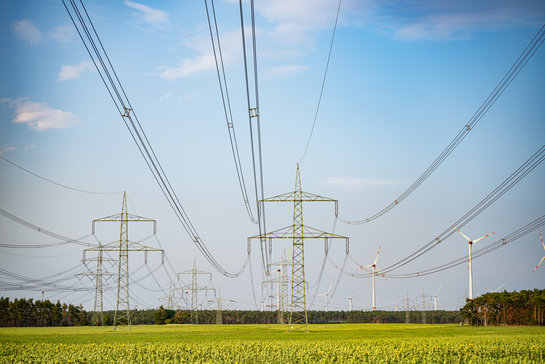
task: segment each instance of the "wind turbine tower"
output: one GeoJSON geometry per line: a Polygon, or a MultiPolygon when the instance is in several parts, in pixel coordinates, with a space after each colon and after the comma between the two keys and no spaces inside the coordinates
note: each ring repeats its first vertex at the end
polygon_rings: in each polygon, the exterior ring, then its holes
{"type": "Polygon", "coordinates": [[[442,287],[442,285],[440,285],[439,289],[437,291],[433,296],[434,302],[434,311],[437,311],[437,307],[438,295],[439,292],[442,287]]]}
{"type": "Polygon", "coordinates": [[[470,238],[465,235],[458,229],[453,225],[454,228],[468,241],[469,247],[469,258],[468,262],[469,276],[469,299],[473,301],[473,284],[472,265],[472,245],[485,238],[494,234],[494,232],[481,237],[475,240],[471,240],[470,238]]]}
{"type": "MultiPolygon", "coordinates": [[[[533,271],[534,272],[536,271],[545,259],[545,256],[544,256],[536,267],[533,271]]],[[[542,244],[545,250],[545,244],[542,236],[540,235],[542,234],[539,234],[541,239],[542,244]]]]}
{"type": "Polygon", "coordinates": [[[359,269],[363,269],[372,268],[373,273],[372,280],[372,309],[374,310],[376,309],[375,290],[375,281],[376,271],[384,277],[384,274],[380,272],[376,266],[377,261],[380,250],[380,247],[379,247],[374,263],[367,266],[358,268],[359,269]]]}

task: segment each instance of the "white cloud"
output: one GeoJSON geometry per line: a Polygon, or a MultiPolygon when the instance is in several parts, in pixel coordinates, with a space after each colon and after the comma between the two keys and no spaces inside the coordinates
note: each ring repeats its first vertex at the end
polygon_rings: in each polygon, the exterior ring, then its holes
{"type": "Polygon", "coordinates": [[[123,3],[131,8],[137,10],[138,14],[142,16],[142,21],[150,24],[158,28],[162,29],[170,23],[169,18],[169,14],[161,10],[154,9],[148,6],[128,0],[123,3]]]}
{"type": "Polygon", "coordinates": [[[53,109],[45,103],[39,103],[30,101],[26,99],[19,99],[15,100],[7,98],[1,98],[0,102],[8,104],[11,107],[15,109],[16,116],[11,122],[25,124],[31,129],[37,131],[43,131],[51,129],[63,129],[68,128],[78,123],[79,121],[76,115],[71,112],[58,109],[53,109]]]}
{"type": "Polygon", "coordinates": [[[91,69],[93,65],[90,61],[83,61],[78,64],[74,66],[70,65],[62,65],[60,73],[58,75],[58,82],[74,79],[80,78],[82,73],[86,71],[91,69]]]}
{"type": "Polygon", "coordinates": [[[399,185],[403,183],[403,181],[397,180],[375,179],[358,178],[350,177],[328,177],[323,182],[324,184],[336,187],[348,189],[362,189],[384,187],[395,186],[399,185]]]}
{"type": "Polygon", "coordinates": [[[60,43],[65,43],[70,41],[75,38],[76,33],[75,28],[71,25],[60,25],[56,27],[49,33],[49,34],[53,39],[60,43]]]}
{"type": "Polygon", "coordinates": [[[358,14],[359,19],[355,22],[360,26],[366,27],[372,30],[398,39],[415,41],[422,40],[447,41],[467,38],[474,32],[483,30],[490,31],[516,26],[540,26],[545,12],[545,2],[529,0],[512,1],[480,0],[482,1],[464,0],[454,1],[421,0],[417,1],[384,1],[371,4],[365,9],[354,9],[353,14],[358,14]]]}
{"type": "Polygon", "coordinates": [[[4,153],[13,151],[17,150],[16,148],[10,145],[0,146],[0,155],[1,157],[4,153]]]}
{"type": "MultiPolygon", "coordinates": [[[[159,66],[159,73],[155,73],[154,75],[170,81],[196,74],[201,72],[210,71],[215,69],[215,62],[209,34],[196,36],[186,40],[184,45],[198,53],[193,57],[189,57],[182,59],[176,66],[167,66],[163,65],[159,66]]],[[[220,40],[222,49],[223,61],[226,66],[242,58],[240,30],[238,29],[230,32],[223,32],[222,36],[220,40]]]]}
{"type": "Polygon", "coordinates": [[[26,42],[33,46],[38,44],[42,38],[42,34],[40,30],[30,21],[26,19],[22,20],[13,22],[12,30],[17,37],[21,40],[26,42]]]}
{"type": "Polygon", "coordinates": [[[23,151],[26,151],[37,148],[37,146],[33,144],[34,145],[30,145],[23,147],[23,151]]]}

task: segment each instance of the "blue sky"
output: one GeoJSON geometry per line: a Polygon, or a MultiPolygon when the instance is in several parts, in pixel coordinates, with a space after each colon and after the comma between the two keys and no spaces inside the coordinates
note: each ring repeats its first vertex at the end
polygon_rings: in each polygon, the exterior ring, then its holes
{"type": "MultiPolygon", "coordinates": [[[[301,166],[303,190],[338,199],[342,219],[363,219],[394,201],[435,159],[473,115],[545,22],[545,3],[538,1],[385,1],[344,1],[342,6],[326,84],[312,140],[301,166]]],[[[194,256],[202,269],[212,271],[175,218],[123,124],[60,1],[4,2],[0,5],[1,68],[0,101],[0,155],[50,180],[80,189],[102,192],[128,191],[130,211],[158,220],[158,236],[177,273],[191,268],[194,256]]],[[[246,237],[257,234],[257,227],[247,218],[236,178],[218,86],[203,2],[85,1],[85,5],[150,140],[186,211],[211,252],[229,272],[239,270],[246,257],[246,237]]],[[[392,264],[431,240],[467,212],[545,143],[545,51],[540,48],[507,90],[463,142],[423,185],[391,212],[366,225],[335,224],[335,232],[351,238],[351,256],[362,264],[371,264],[379,245],[382,249],[377,267],[392,264]]],[[[335,19],[337,1],[296,1],[256,1],[257,46],[266,197],[293,190],[296,163],[301,159],[312,125],[335,19]]],[[[69,237],[89,235],[93,219],[120,212],[122,194],[86,194],[47,183],[0,160],[0,208],[44,228],[69,237]]],[[[505,284],[507,290],[544,288],[543,269],[530,273],[544,254],[538,234],[542,228],[474,262],[475,286],[478,294],[505,284]]],[[[463,229],[467,236],[476,237],[494,231],[482,244],[499,239],[544,214],[545,170],[541,165],[463,229]]],[[[249,190],[253,191],[248,123],[237,0],[217,0],[215,4],[242,164],[249,190]]],[[[377,308],[392,309],[408,294],[413,301],[424,290],[430,295],[443,285],[439,298],[447,309],[458,308],[468,286],[466,264],[422,278],[378,280],[377,308]]],[[[82,254],[79,246],[44,249],[0,249],[1,268],[31,277],[46,277],[78,264],[82,254]]],[[[467,245],[461,236],[452,236],[443,244],[395,273],[416,272],[467,254],[467,245]]],[[[353,296],[355,308],[371,308],[371,280],[342,277],[329,308],[347,309],[347,296],[353,296]]],[[[214,272],[214,286],[222,288],[222,296],[238,301],[231,307],[254,308],[248,270],[238,279],[228,279],[214,272]]],[[[54,240],[0,216],[1,244],[43,244],[54,240]]],[[[311,301],[323,259],[323,243],[309,240],[304,254],[311,301]]],[[[334,216],[330,207],[306,204],[305,223],[323,230],[333,229],[334,216]]],[[[132,287],[140,307],[158,307],[164,294],[150,279],[132,287]]],[[[266,210],[268,231],[291,224],[292,206],[273,205],[266,210]]],[[[45,296],[93,307],[92,294],[47,292],[45,296]]],[[[258,301],[268,293],[262,291],[258,248],[254,246],[252,258],[258,301]]],[[[328,262],[318,292],[323,293],[340,272],[328,262]]],[[[116,240],[116,227],[103,227],[96,234],[103,242],[116,240]]],[[[40,297],[40,290],[1,292],[10,297],[40,297]]],[[[344,246],[331,247],[331,260],[340,266],[344,257],[344,246]]],[[[130,228],[134,241],[148,235],[141,225],[130,228]]],[[[290,245],[282,241],[273,247],[276,260],[290,245]]],[[[163,288],[168,287],[168,278],[162,268],[156,274],[163,288]]],[[[143,256],[131,256],[131,270],[142,266],[143,256]]],[[[150,255],[148,264],[153,270],[161,260],[150,255]]],[[[356,272],[357,265],[348,260],[346,272],[356,272]]],[[[314,309],[323,309],[323,297],[316,298],[314,309]]],[[[111,306],[114,293],[110,292],[105,304],[111,306]]],[[[141,268],[134,276],[144,275],[146,268],[141,268]]]]}

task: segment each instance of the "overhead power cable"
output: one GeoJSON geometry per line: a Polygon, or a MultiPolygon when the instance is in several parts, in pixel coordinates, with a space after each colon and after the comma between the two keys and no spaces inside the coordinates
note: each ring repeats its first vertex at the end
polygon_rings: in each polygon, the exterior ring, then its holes
{"type": "MultiPolygon", "coordinates": [[[[540,227],[545,225],[545,214],[539,218],[518,229],[510,234],[473,252],[472,256],[472,260],[490,253],[515,241],[540,227]]],[[[387,274],[387,278],[413,278],[433,274],[465,263],[469,260],[469,255],[464,256],[459,258],[435,267],[420,271],[411,273],[399,274],[387,274]]]]}
{"type": "Polygon", "coordinates": [[[323,78],[316,109],[312,126],[310,133],[304,152],[299,161],[300,165],[301,164],[306,154],[310,144],[313,134],[321,102],[326,80],[330,61],[337,27],[338,21],[341,5],[342,0],[339,0],[337,10],[333,31],[331,39],[329,51],[323,78]]]}
{"type": "Polygon", "coordinates": [[[113,102],[138,149],[157,183],[172,209],[185,230],[197,247],[213,268],[227,277],[233,278],[239,276],[242,272],[231,273],[224,269],[207,248],[188,216],[182,205],[157,157],[143,128],[111,62],[82,0],[80,0],[81,10],[75,0],[68,0],[71,6],[71,11],[64,0],[62,0],[66,10],[77,31],[113,102]]]}
{"type": "Polygon", "coordinates": [[[495,103],[536,52],[545,39],[545,24],[544,24],[516,61],[470,119],[463,127],[457,135],[443,151],[415,182],[414,182],[394,201],[378,212],[365,219],[359,220],[347,220],[340,218],[338,219],[347,224],[362,224],[370,222],[380,217],[392,209],[405,199],[421,185],[443,162],[455,149],[484,116],[495,103]]]}
{"type": "Polygon", "coordinates": [[[122,191],[110,192],[98,192],[85,190],[72,187],[53,181],[37,174],[11,161],[0,155],[0,159],[2,159],[8,163],[34,176],[41,179],[58,186],[68,189],[84,193],[91,194],[115,194],[122,193],[122,191]]]}
{"type": "MultiPolygon", "coordinates": [[[[516,170],[476,205],[460,218],[432,240],[404,258],[382,269],[382,273],[389,273],[415,260],[443,242],[457,232],[453,226],[461,228],[471,221],[506,193],[538,166],[545,160],[545,144],[527,160],[516,170]]],[[[372,273],[355,274],[347,273],[349,275],[355,277],[370,277],[372,273]]],[[[364,266],[355,259],[350,254],[349,257],[357,266],[364,266]]],[[[332,262],[329,257],[331,263],[339,270],[338,266],[332,262]]]]}
{"type": "Polygon", "coordinates": [[[224,113],[233,157],[239,184],[244,203],[249,217],[252,222],[257,224],[251,209],[243,173],[234,125],[230,100],[225,71],[223,56],[217,22],[214,1],[210,0],[214,22],[215,36],[212,27],[207,0],[204,0],[207,16],[208,24],[218,79],[223,106],[224,113]]]}
{"type": "Polygon", "coordinates": [[[264,182],[262,157],[260,115],[258,77],[256,44],[255,21],[254,1],[250,0],[251,10],[252,36],[254,91],[254,99],[255,107],[252,107],[247,56],[244,18],[242,0],[239,0],[241,27],[242,45],[244,65],[245,81],[248,111],[251,151],[255,192],[256,206],[258,214],[258,227],[260,239],[260,244],[263,274],[268,273],[270,260],[269,255],[272,251],[272,246],[269,246],[266,236],[265,206],[259,203],[260,200],[264,200],[264,182]],[[252,119],[256,118],[256,136],[254,136],[252,119]],[[257,144],[257,162],[256,157],[255,144],[257,144]],[[258,174],[260,182],[258,184],[258,174]],[[257,138],[257,143],[254,142],[257,138]]]}
{"type": "MultiPolygon", "coordinates": [[[[27,221],[12,214],[1,208],[0,209],[0,214],[15,222],[46,235],[63,241],[62,242],[56,243],[53,243],[58,245],[75,244],[90,247],[96,247],[96,245],[84,242],[80,240],[91,236],[92,234],[85,236],[81,238],[75,239],[68,238],[64,236],[50,231],[42,228],[27,221]]],[[[41,246],[37,245],[29,246],[27,247],[46,247],[50,245],[54,246],[50,244],[45,244],[41,246]]],[[[1,244],[5,247],[15,247],[14,244],[1,244]]]]}

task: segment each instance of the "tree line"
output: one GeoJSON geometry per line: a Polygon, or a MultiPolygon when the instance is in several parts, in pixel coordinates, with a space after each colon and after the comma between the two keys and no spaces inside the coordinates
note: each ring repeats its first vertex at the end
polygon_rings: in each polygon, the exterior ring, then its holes
{"type": "Polygon", "coordinates": [[[88,325],[87,314],[80,306],[61,304],[59,301],[55,304],[48,300],[42,301],[24,298],[11,300],[3,297],[0,300],[0,327],[15,327],[38,326],[75,326],[88,325]]]}
{"type": "Polygon", "coordinates": [[[495,292],[482,295],[471,301],[467,300],[466,305],[460,310],[463,316],[470,324],[486,326],[491,325],[536,325],[541,326],[545,325],[545,290],[533,289],[535,290],[526,290],[510,292],[495,292]]]}

